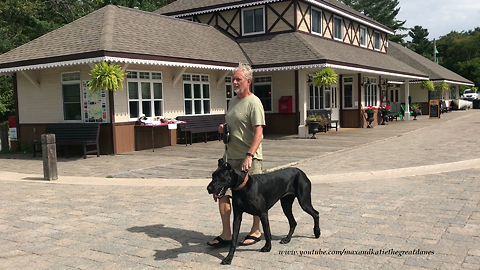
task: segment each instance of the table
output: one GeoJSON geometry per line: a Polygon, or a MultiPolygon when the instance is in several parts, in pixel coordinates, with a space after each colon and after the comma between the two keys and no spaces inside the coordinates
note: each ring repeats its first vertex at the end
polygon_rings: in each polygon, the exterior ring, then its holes
{"type": "MultiPolygon", "coordinates": [[[[155,146],[155,142],[154,129],[158,127],[168,127],[168,129],[177,129],[177,125],[181,124],[185,124],[187,122],[177,122],[175,123],[169,123],[151,124],[139,125],[135,125],[135,127],[151,127],[151,134],[152,150],[154,153],[155,146]]],[[[171,136],[169,131],[168,133],[169,137],[169,141],[171,141],[171,136]]]]}

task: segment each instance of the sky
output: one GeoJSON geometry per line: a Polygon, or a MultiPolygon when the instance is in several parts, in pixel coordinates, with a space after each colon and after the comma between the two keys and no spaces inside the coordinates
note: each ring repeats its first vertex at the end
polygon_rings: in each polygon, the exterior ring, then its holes
{"type": "MultiPolygon", "coordinates": [[[[458,32],[472,30],[476,27],[480,27],[480,0],[399,0],[400,13],[395,18],[401,21],[406,20],[405,27],[410,28],[419,25],[428,30],[429,33],[428,40],[438,39],[454,30],[458,32]]],[[[408,32],[399,32],[402,34],[408,34],[408,32]]]]}

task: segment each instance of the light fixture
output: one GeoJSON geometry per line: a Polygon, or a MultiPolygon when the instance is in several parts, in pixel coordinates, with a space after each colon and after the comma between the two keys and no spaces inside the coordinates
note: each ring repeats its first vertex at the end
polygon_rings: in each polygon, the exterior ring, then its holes
{"type": "Polygon", "coordinates": [[[371,84],[369,78],[368,77],[364,77],[363,80],[363,85],[366,86],[371,84]]]}
{"type": "Polygon", "coordinates": [[[308,75],[307,84],[310,85],[311,85],[313,81],[313,79],[312,75],[308,74],[307,77],[308,75]]]}

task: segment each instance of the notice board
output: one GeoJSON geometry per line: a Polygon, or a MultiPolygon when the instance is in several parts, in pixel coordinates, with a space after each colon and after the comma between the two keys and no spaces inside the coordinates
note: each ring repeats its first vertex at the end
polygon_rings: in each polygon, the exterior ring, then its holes
{"type": "Polygon", "coordinates": [[[429,117],[432,118],[440,118],[440,101],[438,100],[430,100],[429,105],[429,117]]]}

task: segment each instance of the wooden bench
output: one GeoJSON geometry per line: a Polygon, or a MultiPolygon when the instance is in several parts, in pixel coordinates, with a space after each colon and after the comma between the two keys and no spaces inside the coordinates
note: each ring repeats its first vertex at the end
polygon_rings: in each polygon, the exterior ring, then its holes
{"type": "Polygon", "coordinates": [[[191,134],[190,135],[190,146],[193,140],[192,135],[193,134],[203,133],[205,142],[206,143],[208,139],[208,133],[212,132],[216,132],[216,133],[220,141],[220,134],[218,133],[218,129],[219,125],[225,123],[225,114],[216,114],[212,115],[200,115],[178,116],[176,120],[182,121],[187,123],[179,125],[179,129],[184,132],[185,136],[185,144],[188,145],[187,133],[191,134]]]}
{"type": "Polygon", "coordinates": [[[331,124],[335,124],[335,128],[337,132],[338,130],[338,120],[332,120],[331,117],[331,111],[323,109],[315,109],[313,110],[307,110],[307,117],[314,114],[321,115],[325,116],[327,120],[327,124],[325,128],[324,126],[324,131],[327,132],[328,130],[333,128],[331,124]]]}
{"type": "MultiPolygon", "coordinates": [[[[45,134],[55,134],[56,146],[62,146],[62,149],[65,150],[65,156],[69,158],[68,149],[66,146],[73,145],[79,145],[83,146],[83,158],[86,159],[86,154],[97,154],[97,157],[99,157],[99,144],[100,124],[98,123],[93,124],[89,123],[82,124],[78,123],[71,124],[46,124],[45,134]],[[87,146],[94,146],[96,147],[92,150],[87,151],[87,146]]],[[[32,142],[33,156],[36,157],[36,152],[42,152],[41,142],[37,141],[32,142]],[[36,148],[40,145],[39,149],[36,148]]]]}

